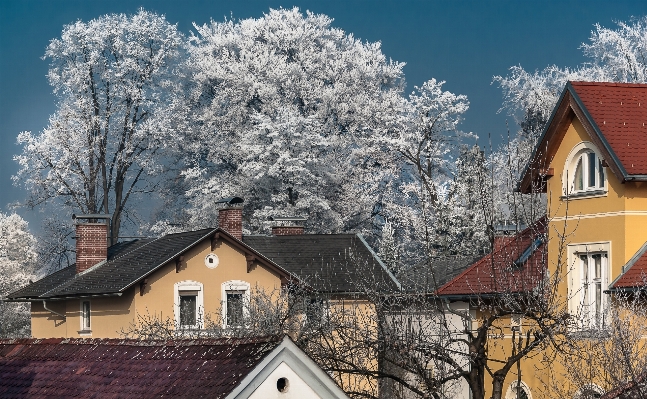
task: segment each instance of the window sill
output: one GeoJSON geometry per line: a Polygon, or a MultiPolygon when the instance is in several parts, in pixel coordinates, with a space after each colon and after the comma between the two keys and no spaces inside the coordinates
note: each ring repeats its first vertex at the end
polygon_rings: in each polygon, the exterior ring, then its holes
{"type": "Polygon", "coordinates": [[[608,191],[604,190],[592,190],[590,191],[585,191],[572,193],[567,196],[565,195],[560,196],[560,200],[564,201],[591,198],[603,197],[607,196],[608,191]]]}
{"type": "Polygon", "coordinates": [[[77,331],[80,336],[92,336],[92,330],[80,330],[78,331],[77,331]]]}

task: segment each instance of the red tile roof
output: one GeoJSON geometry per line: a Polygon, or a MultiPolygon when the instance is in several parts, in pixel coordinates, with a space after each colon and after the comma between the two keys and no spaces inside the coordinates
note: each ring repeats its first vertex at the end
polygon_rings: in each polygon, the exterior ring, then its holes
{"type": "Polygon", "coordinates": [[[543,278],[546,264],[545,259],[545,247],[546,219],[541,220],[517,234],[514,238],[472,265],[462,273],[439,289],[436,294],[443,296],[467,296],[505,293],[525,292],[536,287],[537,283],[543,278]],[[519,260],[523,253],[538,239],[541,239],[541,244],[531,253],[529,258],[522,264],[518,265],[514,262],[519,260]]]}
{"type": "Polygon", "coordinates": [[[628,174],[647,174],[647,84],[607,83],[583,82],[572,82],[570,83],[599,129],[628,174]]]}
{"type": "Polygon", "coordinates": [[[47,339],[0,340],[0,397],[59,398],[81,397],[88,398],[118,397],[122,398],[179,397],[194,398],[198,397],[223,398],[268,354],[281,343],[281,338],[264,338],[260,339],[216,339],[161,341],[118,340],[112,339],[47,339]]]}
{"type": "Polygon", "coordinates": [[[620,275],[611,285],[611,289],[623,289],[647,286],[647,244],[646,242],[623,267],[620,275]]]}

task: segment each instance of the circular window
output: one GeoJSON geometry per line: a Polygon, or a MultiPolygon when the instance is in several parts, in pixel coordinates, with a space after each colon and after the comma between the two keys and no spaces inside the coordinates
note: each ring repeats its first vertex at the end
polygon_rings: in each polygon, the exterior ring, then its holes
{"type": "Polygon", "coordinates": [[[219,264],[219,259],[217,255],[213,253],[209,253],[205,258],[205,264],[208,268],[213,269],[215,269],[219,264]]]}
{"type": "Polygon", "coordinates": [[[289,382],[287,378],[282,377],[277,380],[277,389],[278,391],[283,393],[288,391],[289,386],[289,382]]]}

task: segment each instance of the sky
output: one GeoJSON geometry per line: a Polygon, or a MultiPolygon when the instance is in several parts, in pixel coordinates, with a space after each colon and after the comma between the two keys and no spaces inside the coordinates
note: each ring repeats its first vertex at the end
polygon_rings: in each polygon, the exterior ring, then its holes
{"type": "MultiPolygon", "coordinates": [[[[383,53],[393,60],[406,63],[404,70],[407,82],[407,93],[431,78],[446,81],[445,90],[467,95],[471,106],[460,129],[476,133],[481,147],[490,148],[490,140],[496,148],[507,136],[507,122],[512,134],[516,131],[514,120],[503,113],[497,113],[502,104],[502,94],[499,88],[491,83],[494,75],[506,75],[511,66],[520,65],[527,70],[542,69],[551,64],[574,67],[585,60],[578,46],[588,39],[596,23],[606,27],[614,27],[616,22],[647,15],[647,2],[630,0],[598,1],[528,1],[433,1],[337,0],[315,1],[286,0],[256,1],[184,0],[180,1],[94,0],[0,0],[0,212],[12,211],[7,204],[25,200],[26,192],[12,183],[11,177],[18,169],[13,157],[22,150],[16,143],[16,136],[22,131],[40,132],[46,126],[50,115],[56,111],[56,99],[46,79],[48,64],[41,58],[49,41],[59,36],[64,25],[80,20],[86,21],[108,13],[134,13],[141,7],[164,15],[182,31],[188,34],[196,23],[200,25],[212,20],[259,18],[271,8],[298,8],[328,15],[334,19],[333,25],[365,41],[381,42],[383,53]]],[[[19,207],[17,212],[31,222],[39,216],[19,207]]]]}

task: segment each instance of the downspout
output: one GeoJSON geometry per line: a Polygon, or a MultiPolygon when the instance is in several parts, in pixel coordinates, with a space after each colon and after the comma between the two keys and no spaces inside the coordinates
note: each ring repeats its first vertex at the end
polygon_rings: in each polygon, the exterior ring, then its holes
{"type": "Polygon", "coordinates": [[[61,317],[65,320],[66,320],[66,316],[63,314],[57,312],[51,309],[47,308],[46,301],[47,300],[43,300],[43,306],[45,310],[50,312],[51,313],[55,315],[57,315],[61,317]]]}

